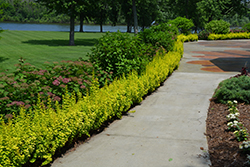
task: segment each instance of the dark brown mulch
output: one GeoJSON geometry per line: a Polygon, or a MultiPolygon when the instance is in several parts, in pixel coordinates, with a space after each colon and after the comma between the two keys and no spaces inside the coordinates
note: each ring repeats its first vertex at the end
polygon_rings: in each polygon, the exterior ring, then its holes
{"type": "MultiPolygon", "coordinates": [[[[228,106],[224,104],[218,104],[212,101],[211,101],[207,116],[206,125],[206,132],[208,144],[208,150],[210,155],[210,159],[213,167],[239,167],[250,166],[244,163],[247,161],[247,153],[240,150],[239,145],[243,142],[238,142],[233,132],[227,130],[227,120],[225,116],[229,114],[228,110],[228,106]]],[[[250,105],[238,104],[237,107],[240,113],[239,121],[243,123],[243,126],[247,128],[250,134],[250,105]]]]}

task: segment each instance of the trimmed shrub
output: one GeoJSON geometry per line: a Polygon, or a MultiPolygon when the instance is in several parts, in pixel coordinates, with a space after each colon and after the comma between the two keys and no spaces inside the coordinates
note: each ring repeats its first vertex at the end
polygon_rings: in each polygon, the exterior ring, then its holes
{"type": "Polygon", "coordinates": [[[215,98],[215,101],[221,103],[226,104],[228,100],[232,100],[230,101],[236,100],[239,102],[243,102],[249,104],[250,102],[250,77],[248,76],[246,76],[242,75],[244,76],[229,78],[231,79],[227,79],[221,82],[218,87],[215,91],[213,98],[215,98]]]}
{"type": "Polygon", "coordinates": [[[178,40],[182,41],[183,42],[197,41],[198,40],[198,36],[195,34],[191,34],[186,36],[182,34],[178,36],[178,40]]]}
{"type": "Polygon", "coordinates": [[[152,26],[148,29],[146,29],[142,32],[140,32],[138,36],[143,40],[141,41],[147,44],[151,44],[156,49],[162,47],[166,50],[168,51],[172,51],[173,49],[174,43],[178,34],[178,30],[176,26],[172,25],[172,26],[166,23],[164,23],[156,26],[152,26]]]}
{"type": "Polygon", "coordinates": [[[131,70],[135,70],[139,73],[145,70],[146,65],[152,58],[155,52],[151,45],[143,43],[138,36],[133,36],[127,33],[122,33],[118,31],[118,32],[111,33],[107,32],[104,36],[100,38],[97,45],[91,50],[93,52],[88,54],[90,62],[94,65],[94,67],[107,72],[108,73],[112,73],[113,78],[122,76],[124,72],[124,74],[128,74],[131,70]]]}
{"type": "Polygon", "coordinates": [[[218,40],[233,39],[250,39],[250,33],[246,33],[246,32],[244,33],[237,33],[221,34],[211,34],[208,36],[208,40],[218,40]]]}
{"type": "Polygon", "coordinates": [[[215,34],[225,34],[229,33],[230,29],[229,26],[230,28],[230,23],[227,22],[223,20],[212,20],[212,21],[206,24],[205,27],[206,30],[215,34]]]}
{"type": "Polygon", "coordinates": [[[191,34],[191,28],[194,27],[194,24],[192,20],[190,19],[189,19],[182,17],[177,17],[176,19],[168,21],[168,24],[175,25],[180,31],[182,33],[185,35],[191,34]]]}

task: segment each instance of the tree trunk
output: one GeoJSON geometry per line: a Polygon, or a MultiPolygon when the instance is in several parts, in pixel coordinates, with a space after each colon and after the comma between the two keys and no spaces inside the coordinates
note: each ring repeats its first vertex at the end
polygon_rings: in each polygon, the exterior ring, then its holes
{"type": "Polygon", "coordinates": [[[71,46],[75,45],[74,42],[74,25],[75,27],[74,23],[75,17],[74,16],[70,16],[70,36],[69,45],[71,46]]]}
{"type": "Polygon", "coordinates": [[[79,32],[83,32],[83,25],[84,17],[82,13],[80,15],[80,28],[79,32]]]}
{"type": "Polygon", "coordinates": [[[137,13],[136,9],[135,0],[133,0],[133,7],[134,21],[134,33],[137,34],[138,34],[138,24],[137,13]]]}
{"type": "Polygon", "coordinates": [[[127,22],[127,32],[130,33],[131,33],[131,19],[128,19],[127,22]]]}
{"type": "Polygon", "coordinates": [[[185,6],[186,10],[186,18],[189,19],[188,16],[188,0],[186,0],[186,8],[185,6]]]}
{"type": "Polygon", "coordinates": [[[127,24],[127,32],[130,33],[130,25],[128,21],[127,24]]]}
{"type": "Polygon", "coordinates": [[[100,32],[103,32],[103,29],[102,22],[101,20],[100,27],[100,32]]]}

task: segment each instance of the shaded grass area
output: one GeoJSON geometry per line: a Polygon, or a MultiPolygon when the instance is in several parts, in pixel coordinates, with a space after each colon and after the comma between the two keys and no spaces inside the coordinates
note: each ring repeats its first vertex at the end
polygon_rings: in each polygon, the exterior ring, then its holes
{"type": "Polygon", "coordinates": [[[6,68],[9,72],[13,72],[15,68],[15,64],[19,63],[18,61],[21,57],[26,60],[25,62],[37,66],[35,67],[45,68],[44,62],[59,62],[62,60],[76,60],[79,58],[88,59],[87,54],[90,50],[97,42],[98,40],[104,33],[83,33],[75,32],[75,46],[69,46],[69,32],[61,32],[39,31],[13,31],[7,30],[1,33],[2,38],[0,41],[0,72],[5,72],[6,68]]]}

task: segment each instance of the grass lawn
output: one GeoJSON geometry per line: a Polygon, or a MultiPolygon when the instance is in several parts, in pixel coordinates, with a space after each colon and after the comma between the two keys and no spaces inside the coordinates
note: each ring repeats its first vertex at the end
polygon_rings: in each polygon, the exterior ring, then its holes
{"type": "Polygon", "coordinates": [[[26,60],[25,62],[36,66],[37,67],[44,68],[44,62],[59,62],[62,60],[77,60],[80,56],[84,59],[89,59],[86,55],[90,50],[97,42],[98,40],[104,33],[83,33],[75,32],[75,46],[68,46],[69,42],[69,32],[60,32],[38,31],[13,31],[7,30],[0,34],[2,38],[0,41],[0,72],[4,72],[7,68],[11,72],[15,71],[15,64],[19,63],[18,61],[20,57],[26,60]]]}

